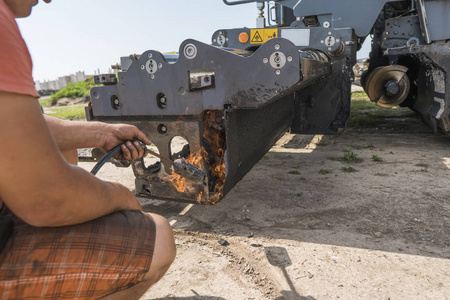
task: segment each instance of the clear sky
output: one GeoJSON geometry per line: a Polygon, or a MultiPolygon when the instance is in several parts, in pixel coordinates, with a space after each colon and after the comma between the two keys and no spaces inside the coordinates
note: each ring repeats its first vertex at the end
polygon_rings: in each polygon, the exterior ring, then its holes
{"type": "MultiPolygon", "coordinates": [[[[82,71],[92,75],[98,68],[103,72],[107,72],[111,64],[119,61],[120,57],[135,53],[139,54],[147,50],[157,50],[162,52],[177,51],[181,42],[186,39],[191,38],[207,43],[211,43],[211,35],[218,29],[244,27],[255,27],[257,12],[255,3],[236,6],[227,6],[220,0],[63,0],[53,0],[49,5],[41,1],[34,7],[31,17],[18,20],[19,27],[30,50],[34,66],[33,75],[35,80],[53,80],[60,76],[82,71]]],[[[368,57],[368,50],[363,50],[360,56],[368,57]]]]}

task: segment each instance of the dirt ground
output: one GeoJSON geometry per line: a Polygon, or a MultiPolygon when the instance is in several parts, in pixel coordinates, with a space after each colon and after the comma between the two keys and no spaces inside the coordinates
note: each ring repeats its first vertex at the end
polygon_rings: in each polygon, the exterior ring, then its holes
{"type": "MultiPolygon", "coordinates": [[[[409,116],[405,118],[392,118],[374,128],[349,128],[341,136],[285,135],[220,203],[213,207],[195,206],[179,203],[140,199],[145,210],[163,215],[170,221],[175,231],[178,252],[176,260],[164,278],[147,292],[141,299],[382,299],[450,299],[450,136],[432,132],[419,122],[419,118],[409,116]],[[357,157],[361,162],[350,162],[357,157]]],[[[108,163],[99,174],[101,178],[121,182],[133,190],[134,180],[131,169],[117,168],[108,163]]],[[[81,163],[87,169],[92,168],[93,163],[81,163]]]]}

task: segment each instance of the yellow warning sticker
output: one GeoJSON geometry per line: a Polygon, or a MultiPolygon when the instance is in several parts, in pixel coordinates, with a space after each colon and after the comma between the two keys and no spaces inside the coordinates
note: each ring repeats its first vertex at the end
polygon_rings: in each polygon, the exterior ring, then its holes
{"type": "Polygon", "coordinates": [[[272,29],[251,29],[250,32],[250,44],[261,44],[269,40],[270,39],[278,37],[278,29],[274,28],[276,29],[270,28],[272,29]]]}

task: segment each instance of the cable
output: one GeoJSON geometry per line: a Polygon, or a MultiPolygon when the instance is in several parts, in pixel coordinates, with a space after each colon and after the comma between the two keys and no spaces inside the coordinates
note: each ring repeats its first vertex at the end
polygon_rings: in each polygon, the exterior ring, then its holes
{"type": "Polygon", "coordinates": [[[96,175],[101,168],[110,158],[116,154],[121,151],[121,146],[124,144],[119,144],[113,148],[103,156],[101,158],[99,161],[93,168],[90,172],[91,174],[96,175]]]}

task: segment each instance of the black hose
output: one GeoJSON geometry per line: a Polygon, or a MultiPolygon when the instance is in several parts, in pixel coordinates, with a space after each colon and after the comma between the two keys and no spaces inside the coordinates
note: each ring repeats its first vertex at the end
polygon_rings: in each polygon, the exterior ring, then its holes
{"type": "Polygon", "coordinates": [[[96,175],[101,168],[110,158],[122,150],[121,149],[122,144],[119,144],[113,148],[103,156],[90,172],[91,174],[96,175]]]}

